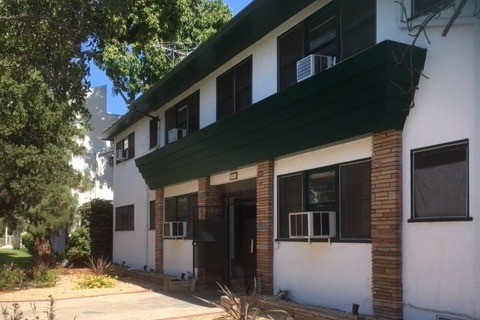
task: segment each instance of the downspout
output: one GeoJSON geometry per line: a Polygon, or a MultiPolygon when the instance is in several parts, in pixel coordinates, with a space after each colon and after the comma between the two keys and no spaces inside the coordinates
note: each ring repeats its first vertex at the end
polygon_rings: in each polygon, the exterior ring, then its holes
{"type": "Polygon", "coordinates": [[[150,219],[149,218],[151,214],[150,209],[150,190],[148,186],[146,186],[146,202],[147,206],[146,225],[146,258],[145,267],[146,267],[144,271],[148,271],[149,263],[149,244],[150,246],[149,239],[150,228],[149,223],[150,219]]]}

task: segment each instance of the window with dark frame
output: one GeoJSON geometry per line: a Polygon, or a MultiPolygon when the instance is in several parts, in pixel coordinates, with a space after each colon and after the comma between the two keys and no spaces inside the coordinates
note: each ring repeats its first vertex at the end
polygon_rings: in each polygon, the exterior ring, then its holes
{"type": "Polygon", "coordinates": [[[149,141],[149,147],[150,149],[154,148],[158,146],[158,120],[156,119],[151,119],[149,125],[149,134],[150,132],[149,141]]]}
{"type": "Polygon", "coordinates": [[[115,231],[133,231],[134,229],[134,206],[133,204],[131,205],[117,207],[115,211],[115,231]]]}
{"type": "Polygon", "coordinates": [[[278,38],[278,90],[280,91],[296,84],[296,62],[311,54],[316,54],[336,57],[336,61],[344,60],[362,51],[376,43],[376,0],[340,0],[328,4],[296,26],[285,33],[278,38]]]}
{"type": "Polygon", "coordinates": [[[426,13],[431,7],[437,3],[438,3],[438,0],[412,0],[412,16],[418,16],[426,13]]]}
{"type": "Polygon", "coordinates": [[[168,138],[168,134],[171,129],[185,130],[186,135],[187,135],[199,130],[199,108],[200,104],[199,99],[199,90],[185,99],[178,103],[173,107],[165,111],[165,120],[166,124],[165,129],[165,140],[167,145],[169,143],[168,138]]]}
{"type": "Polygon", "coordinates": [[[252,104],[252,57],[249,57],[217,78],[217,121],[244,109],[252,104]]]}
{"type": "Polygon", "coordinates": [[[469,191],[468,154],[468,140],[413,150],[411,151],[412,207],[412,221],[421,220],[438,220],[449,219],[453,220],[457,219],[468,218],[468,195],[469,191]]]}
{"type": "Polygon", "coordinates": [[[116,164],[118,164],[124,161],[131,159],[135,157],[135,132],[132,132],[131,134],[116,143],[116,164]]]}
{"type": "Polygon", "coordinates": [[[187,238],[191,238],[193,233],[193,211],[196,206],[197,208],[198,198],[198,193],[189,194],[178,196],[165,198],[164,212],[164,222],[168,222],[183,221],[187,222],[187,238]]]}
{"type": "Polygon", "coordinates": [[[149,203],[149,230],[155,230],[155,218],[156,214],[155,207],[155,200],[151,200],[149,203]]]}
{"type": "Polygon", "coordinates": [[[339,234],[338,239],[347,241],[364,240],[370,240],[371,190],[371,160],[337,165],[278,177],[278,236],[280,240],[289,238],[289,213],[312,211],[333,211],[337,213],[339,234]]]}

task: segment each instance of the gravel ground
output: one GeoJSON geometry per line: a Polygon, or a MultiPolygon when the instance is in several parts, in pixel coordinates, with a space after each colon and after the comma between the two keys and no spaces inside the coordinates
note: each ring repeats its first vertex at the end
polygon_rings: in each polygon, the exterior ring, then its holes
{"type": "Polygon", "coordinates": [[[116,280],[116,284],[114,288],[92,289],[87,289],[75,290],[73,289],[77,282],[83,277],[92,274],[89,269],[83,268],[85,269],[59,269],[59,280],[56,286],[51,288],[30,288],[18,290],[11,292],[0,292],[0,305],[4,302],[27,301],[46,301],[50,295],[56,300],[60,299],[86,297],[138,292],[153,290],[152,285],[124,277],[116,280]]]}

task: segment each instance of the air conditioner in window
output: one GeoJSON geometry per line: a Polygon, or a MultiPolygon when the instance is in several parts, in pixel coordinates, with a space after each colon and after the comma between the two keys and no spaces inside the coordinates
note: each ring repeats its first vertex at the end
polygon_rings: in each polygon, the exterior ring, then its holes
{"type": "Polygon", "coordinates": [[[289,213],[289,234],[290,238],[306,238],[310,239],[312,238],[323,239],[334,238],[336,235],[336,213],[332,211],[312,211],[310,212],[305,212],[289,213]]]}
{"type": "Polygon", "coordinates": [[[174,221],[170,222],[164,222],[164,238],[182,238],[186,237],[187,231],[187,222],[183,221],[174,221]]]}
{"type": "Polygon", "coordinates": [[[186,129],[182,129],[175,128],[168,130],[168,143],[171,143],[186,136],[186,129]]]}
{"type": "Polygon", "coordinates": [[[125,150],[118,149],[117,151],[116,149],[116,160],[118,161],[125,160],[126,158],[126,154],[125,150]]]}
{"type": "Polygon", "coordinates": [[[297,82],[300,82],[314,75],[326,70],[334,65],[335,65],[335,57],[329,56],[312,54],[302,59],[297,62],[297,82]]]}

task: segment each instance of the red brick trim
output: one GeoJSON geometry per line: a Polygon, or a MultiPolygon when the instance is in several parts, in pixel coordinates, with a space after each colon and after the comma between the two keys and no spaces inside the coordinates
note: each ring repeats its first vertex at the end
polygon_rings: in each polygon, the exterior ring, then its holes
{"type": "Polygon", "coordinates": [[[156,190],[155,203],[155,273],[163,273],[163,259],[164,255],[163,240],[163,222],[164,216],[163,212],[164,198],[164,190],[165,189],[161,188],[156,190]]]}
{"type": "Polygon", "coordinates": [[[257,268],[256,272],[257,276],[262,282],[262,289],[264,294],[273,294],[273,200],[274,192],[273,188],[274,184],[274,161],[265,161],[257,165],[257,180],[256,184],[257,190],[257,220],[256,259],[257,268]]]}
{"type": "Polygon", "coordinates": [[[371,210],[372,264],[372,284],[373,314],[376,319],[402,319],[403,315],[402,269],[402,200],[401,196],[402,180],[402,131],[392,130],[372,135],[372,152],[371,191],[372,195],[371,210]]]}

